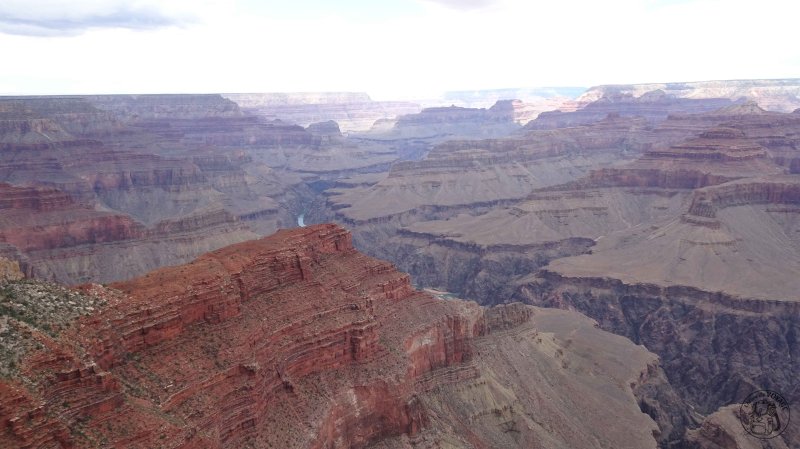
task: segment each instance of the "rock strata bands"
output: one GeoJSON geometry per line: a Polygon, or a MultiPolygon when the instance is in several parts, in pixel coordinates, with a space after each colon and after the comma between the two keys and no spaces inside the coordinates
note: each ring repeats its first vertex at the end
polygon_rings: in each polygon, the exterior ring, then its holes
{"type": "Polygon", "coordinates": [[[129,278],[160,266],[184,263],[209,250],[268,234],[295,221],[295,210],[310,193],[298,177],[276,171],[264,161],[280,162],[281,156],[274,155],[276,147],[294,154],[301,148],[317,149],[322,141],[299,126],[267,121],[243,113],[236,104],[217,95],[123,95],[119,96],[41,97],[0,98],[0,243],[0,254],[18,261],[27,274],[71,284],[89,281],[106,282],[129,278]]]}
{"type": "MultiPolygon", "coordinates": [[[[597,320],[602,328],[628,337],[658,354],[674,394],[645,393],[640,404],[660,425],[659,443],[664,447],[745,449],[752,447],[731,408],[754,390],[771,389],[784,393],[797,403],[798,317],[800,257],[800,198],[798,188],[798,114],[766,111],[753,103],[739,103],[701,114],[673,113],[648,126],[610,127],[639,120],[612,115],[592,125],[526,133],[525,137],[472,141],[454,141],[439,145],[422,161],[396,165],[387,177],[370,187],[338,188],[328,199],[336,218],[353,227],[356,244],[371,254],[393,260],[422,286],[445,290],[488,304],[520,302],[579,311],[597,320]],[[473,187],[511,164],[528,167],[545,143],[565,155],[589,154],[593,148],[618,148],[616,164],[593,164],[587,171],[569,170],[572,179],[527,186],[528,192],[520,196],[494,194],[495,201],[486,201],[481,190],[473,187]],[[356,215],[362,211],[400,210],[413,200],[419,205],[413,210],[369,218],[356,215]],[[382,203],[362,210],[372,192],[381,192],[382,203]],[[426,179],[433,193],[424,192],[409,179],[426,179]],[[454,184],[469,187],[447,191],[450,175],[457,170],[454,184]],[[638,153],[633,161],[622,160],[631,149],[638,153]],[[497,161],[497,165],[473,163],[481,158],[497,161]]],[[[798,434],[789,430],[770,447],[800,447],[798,434]]]]}
{"type": "MultiPolygon", "coordinates": [[[[655,448],[658,426],[638,408],[633,390],[664,382],[655,356],[623,339],[596,329],[592,321],[574,313],[512,304],[488,310],[469,302],[438,299],[412,288],[408,276],[391,265],[354,251],[349,233],[334,225],[316,225],[213,251],[186,265],[161,269],[137,279],[107,287],[86,286],[76,295],[43,300],[75,309],[56,331],[44,332],[41,321],[3,316],[4,334],[20,342],[15,374],[0,380],[0,447],[237,447],[326,448],[496,447],[655,448]]],[[[2,299],[23,308],[25,299],[2,299]]]]}

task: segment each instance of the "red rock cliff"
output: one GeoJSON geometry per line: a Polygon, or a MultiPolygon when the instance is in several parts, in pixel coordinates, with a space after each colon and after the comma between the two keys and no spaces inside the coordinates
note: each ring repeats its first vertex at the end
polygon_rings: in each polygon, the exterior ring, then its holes
{"type": "MultiPolygon", "coordinates": [[[[509,392],[478,359],[483,352],[474,342],[491,337],[525,341],[529,352],[537,334],[529,324],[534,310],[518,303],[487,311],[473,303],[440,300],[411,288],[409,277],[389,264],[356,252],[349,233],[333,224],[280,231],[272,236],[211,252],[186,265],[160,269],[138,279],[112,285],[113,289],[89,285],[82,290],[92,305],[58,334],[19,324],[30,347],[19,362],[17,377],[0,379],[0,447],[263,447],[358,448],[399,438],[425,440],[446,429],[440,421],[451,414],[453,436],[465,429],[461,407],[439,412],[441,388],[463,383],[488,399],[476,399],[474,420],[494,428],[519,419],[524,442],[533,444],[534,428],[523,424],[530,398],[509,399],[509,392]]],[[[638,411],[629,390],[622,389],[620,403],[634,417],[645,438],[652,440],[646,417],[638,411]]],[[[491,447],[488,430],[483,436],[453,437],[468,447],[491,447]]],[[[653,357],[638,349],[636,367],[625,376],[635,376],[653,357]]],[[[532,357],[546,366],[556,359],[532,357]]],[[[486,344],[514,346],[496,339],[486,344]]],[[[628,378],[613,381],[628,386],[628,378]]],[[[541,351],[553,352],[547,342],[541,351]]],[[[510,439],[505,433],[493,438],[510,439]]]]}

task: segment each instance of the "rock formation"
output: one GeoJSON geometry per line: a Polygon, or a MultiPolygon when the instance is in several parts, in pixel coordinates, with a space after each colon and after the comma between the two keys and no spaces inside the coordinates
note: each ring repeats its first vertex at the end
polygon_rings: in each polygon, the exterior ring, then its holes
{"type": "Polygon", "coordinates": [[[69,283],[123,279],[166,264],[183,263],[203,252],[270,232],[295,221],[294,212],[310,191],[296,175],[281,174],[264,163],[281,158],[270,149],[315,148],[321,145],[320,139],[297,126],[265,122],[242,113],[236,104],[217,95],[145,95],[135,96],[53,97],[13,97],[0,99],[0,180],[4,196],[0,214],[0,253],[19,261],[28,274],[69,283]]]}
{"type": "MultiPolygon", "coordinates": [[[[678,397],[671,407],[652,412],[654,416],[670,415],[671,435],[661,444],[710,445],[716,434],[740,435],[727,426],[727,410],[754,390],[770,388],[792,395],[797,387],[796,341],[800,285],[793,273],[800,271],[796,214],[800,201],[797,172],[799,116],[767,111],[748,101],[701,114],[674,114],[653,125],[609,128],[608,122],[636,121],[614,115],[595,125],[554,130],[528,133],[529,144],[520,138],[444,143],[421,162],[396,164],[389,176],[368,187],[346,185],[332,190],[329,202],[334,218],[353,227],[357,244],[367,252],[394,261],[423,286],[439,288],[488,304],[516,301],[578,310],[597,320],[603,328],[628,337],[658,354],[678,397]],[[618,149],[616,164],[588,171],[549,185],[529,186],[526,193],[493,200],[472,186],[503,173],[504,166],[528,166],[535,149],[575,132],[582,140],[575,147],[550,143],[547,155],[589,154],[592,143],[618,149]],[[452,197],[420,194],[421,177],[458,183],[452,197]],[[451,170],[456,155],[468,154],[468,148],[484,148],[493,165],[465,164],[451,170]],[[400,167],[407,168],[406,177],[417,180],[395,190],[386,188],[400,167]],[[370,192],[381,192],[382,201],[365,208],[370,192]],[[355,216],[359,210],[376,212],[374,216],[355,216]],[[623,160],[629,150],[635,159],[623,160]]],[[[788,432],[775,447],[797,446],[798,435],[788,432]]],[[[502,178],[498,185],[515,185],[502,178]]]]}
{"type": "MultiPolygon", "coordinates": [[[[356,133],[325,116],[303,126],[257,116],[220,95],[0,98],[0,257],[14,261],[4,265],[0,335],[4,342],[0,410],[10,446],[94,445],[152,447],[575,447],[756,448],[737,425],[736,405],[755,389],[776,389],[796,404],[797,398],[800,237],[800,114],[769,111],[765,100],[792,93],[792,81],[602,87],[521,128],[526,105],[507,100],[487,109],[436,107],[381,123],[368,132],[356,133]],[[168,268],[108,288],[85,286],[78,292],[17,277],[43,277],[71,282],[120,280],[158,267],[183,263],[204,252],[291,226],[302,213],[306,223],[337,221],[352,230],[355,246],[372,256],[392,260],[412,278],[353,250],[348,233],[329,225],[280,232],[277,236],[212,252],[187,265],[168,268]],[[410,279],[419,285],[499,307],[488,309],[415,291],[410,279]],[[616,384],[607,414],[593,395],[616,384]]],[[[309,98],[258,96],[240,99],[294,108],[309,98]]],[[[315,98],[316,107],[368,101],[356,94],[315,98]]],[[[793,428],[763,447],[800,447],[800,434],[793,428]]]]}
{"type": "Polygon", "coordinates": [[[589,102],[608,95],[628,94],[639,97],[649,92],[660,91],[680,98],[711,99],[717,98],[722,99],[738,100],[742,98],[758,102],[761,107],[769,110],[781,112],[790,112],[800,106],[800,79],[774,79],[772,80],[737,80],[661,83],[652,84],[610,85],[592,87],[578,98],[578,102],[589,102]]]}
{"type": "Polygon", "coordinates": [[[511,100],[499,101],[489,108],[467,108],[455,106],[427,108],[416,114],[410,114],[399,116],[395,121],[392,129],[385,138],[426,139],[435,139],[440,141],[448,138],[457,137],[489,138],[508,135],[519,129],[519,110],[523,107],[520,102],[511,100]]]}
{"type": "Polygon", "coordinates": [[[637,119],[610,118],[595,125],[558,130],[530,132],[522,136],[487,140],[455,140],[437,145],[424,160],[395,163],[387,176],[374,185],[363,189],[331,190],[328,202],[341,221],[352,223],[373,220],[381,220],[404,213],[423,210],[427,207],[449,207],[494,204],[501,201],[522,199],[536,188],[563,183],[578,177],[590,168],[611,164],[630,157],[643,145],[637,139],[638,130],[644,130],[645,124],[637,119]]]}
{"type": "Polygon", "coordinates": [[[11,282],[0,288],[3,351],[0,382],[0,444],[4,447],[236,447],[331,448],[490,447],[655,448],[659,426],[639,409],[634,393],[658,387],[664,382],[656,357],[625,339],[596,329],[594,322],[575,313],[513,304],[486,309],[469,302],[436,299],[412,288],[408,277],[389,264],[355,252],[348,232],[329,224],[287,231],[212,252],[186,265],[161,269],[140,278],[110,286],[86,285],[75,291],[28,281],[11,282]]]}
{"type": "Polygon", "coordinates": [[[609,114],[628,116],[642,117],[652,123],[659,122],[667,118],[670,114],[683,113],[698,113],[712,111],[731,104],[731,100],[720,98],[697,99],[693,98],[681,98],[668,94],[661,90],[654,90],[645,93],[638,97],[629,94],[605,93],[597,99],[573,111],[556,110],[539,114],[537,118],[526,125],[526,129],[547,129],[560,128],[593,123],[604,118],[609,114]]]}
{"type": "Polygon", "coordinates": [[[329,92],[327,93],[277,93],[225,94],[224,96],[244,108],[268,119],[279,119],[305,127],[313,123],[331,120],[336,121],[344,132],[369,130],[377,120],[392,119],[400,115],[417,113],[421,106],[408,102],[374,101],[365,93],[329,92]]]}
{"type": "Polygon", "coordinates": [[[12,281],[22,279],[24,276],[20,269],[19,263],[5,258],[0,257],[0,282],[12,281]]]}

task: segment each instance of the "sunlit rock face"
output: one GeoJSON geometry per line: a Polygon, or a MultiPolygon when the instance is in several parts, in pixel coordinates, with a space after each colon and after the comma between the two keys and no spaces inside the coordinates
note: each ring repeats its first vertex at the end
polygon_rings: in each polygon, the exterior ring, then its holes
{"type": "Polygon", "coordinates": [[[0,380],[1,445],[12,447],[185,447],[232,448],[245,446],[298,448],[439,447],[439,441],[466,448],[512,446],[656,448],[657,424],[639,409],[636,396],[646,389],[660,390],[664,380],[655,356],[624,338],[598,330],[594,322],[576,313],[514,304],[487,309],[469,301],[441,300],[412,288],[409,277],[389,264],[356,252],[346,231],[331,224],[287,231],[211,252],[186,265],[160,269],[137,279],[104,287],[88,284],[73,292],[51,284],[17,281],[0,286],[0,301],[15,312],[3,318],[8,346],[0,368],[8,375],[0,380]]]}

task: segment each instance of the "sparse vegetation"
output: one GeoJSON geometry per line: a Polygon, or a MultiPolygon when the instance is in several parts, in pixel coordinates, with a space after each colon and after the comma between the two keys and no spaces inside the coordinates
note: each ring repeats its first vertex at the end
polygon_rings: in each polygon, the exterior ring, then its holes
{"type": "Polygon", "coordinates": [[[76,318],[88,314],[105,305],[106,301],[101,298],[82,294],[54,284],[32,280],[13,280],[0,284],[0,377],[13,377],[17,372],[21,357],[30,351],[42,349],[43,345],[36,336],[37,331],[54,338],[76,318]]]}

